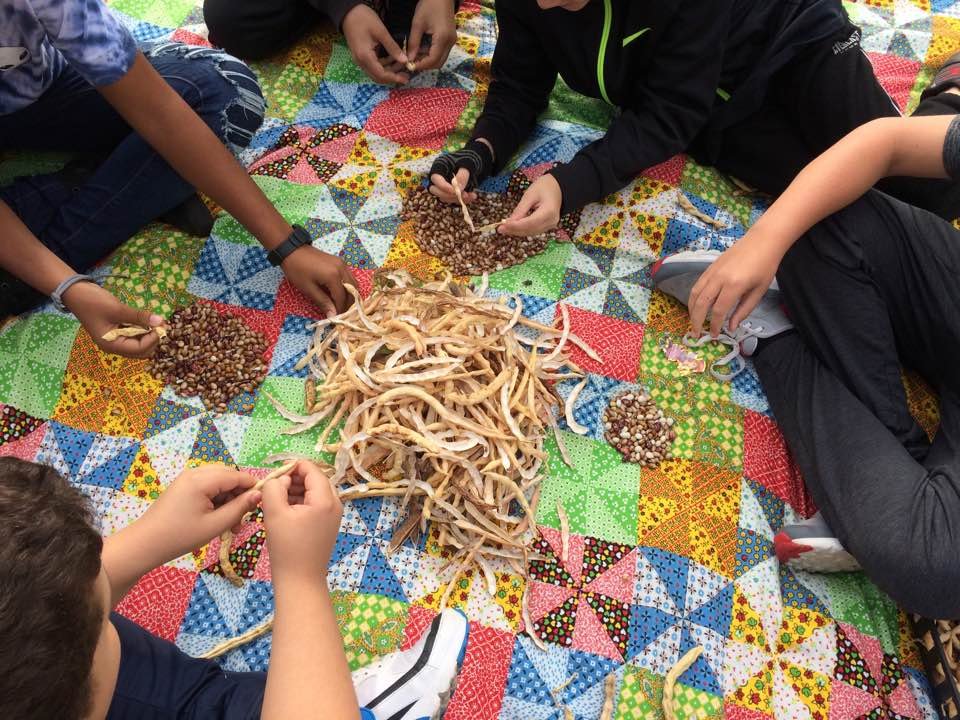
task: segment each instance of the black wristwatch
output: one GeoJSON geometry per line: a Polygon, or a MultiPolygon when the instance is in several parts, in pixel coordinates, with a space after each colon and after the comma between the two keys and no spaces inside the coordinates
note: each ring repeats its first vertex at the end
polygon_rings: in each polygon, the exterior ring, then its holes
{"type": "Polygon", "coordinates": [[[267,253],[267,258],[272,266],[278,266],[294,251],[302,246],[311,244],[311,237],[304,228],[298,225],[292,225],[293,230],[286,240],[278,246],[267,253]]]}

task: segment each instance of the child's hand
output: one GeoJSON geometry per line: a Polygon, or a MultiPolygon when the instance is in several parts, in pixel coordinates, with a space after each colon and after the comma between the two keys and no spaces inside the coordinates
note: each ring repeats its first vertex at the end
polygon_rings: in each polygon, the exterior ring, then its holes
{"type": "Polygon", "coordinates": [[[431,184],[429,191],[445,203],[451,204],[459,202],[451,181],[455,176],[461,189],[461,196],[466,204],[470,204],[476,200],[476,192],[463,190],[472,183],[470,170],[461,167],[455,174],[448,178],[439,173],[431,173],[431,184]]]}
{"type": "Polygon", "coordinates": [[[315,465],[306,461],[300,461],[289,475],[272,480],[264,486],[262,503],[272,573],[275,580],[282,578],[295,578],[312,582],[324,582],[339,527],[342,510],[341,502],[324,473],[315,465]]]}
{"type": "Polygon", "coordinates": [[[407,53],[416,66],[417,70],[439,69],[445,62],[457,38],[454,4],[451,0],[420,0],[414,13],[407,45],[407,53]],[[431,35],[431,43],[426,49],[426,54],[422,53],[420,46],[424,35],[431,35]]]}
{"type": "Polygon", "coordinates": [[[404,66],[408,61],[407,56],[392,37],[376,12],[364,3],[358,3],[344,17],[342,23],[342,31],[355,62],[373,81],[384,84],[405,84],[409,78],[408,74],[395,72],[384,66],[377,55],[377,47],[382,47],[394,62],[404,66]]]}
{"type": "Polygon", "coordinates": [[[498,227],[498,232],[515,236],[529,236],[536,235],[555,228],[559,224],[562,201],[562,193],[559,184],[551,174],[544,174],[533,183],[525,192],[510,218],[498,227]]]}
{"type": "Polygon", "coordinates": [[[137,524],[144,526],[159,555],[168,559],[173,559],[202,546],[225,531],[238,525],[245,513],[255,508],[261,500],[260,491],[249,491],[257,481],[253,476],[221,465],[207,465],[192,469],[185,470],[160,496],[147,510],[137,524]]]}
{"type": "Polygon", "coordinates": [[[691,291],[688,304],[693,332],[701,332],[705,319],[710,316],[710,333],[714,338],[720,333],[725,317],[733,311],[729,324],[730,332],[735,331],[741,322],[750,314],[769,287],[778,269],[782,254],[776,244],[751,230],[717,259],[700,278],[691,291]]]}
{"type": "Polygon", "coordinates": [[[77,282],[67,290],[63,298],[64,303],[82,324],[96,345],[106,352],[128,357],[139,358],[147,357],[153,354],[159,339],[155,331],[136,337],[122,337],[112,341],[103,340],[102,336],[110,330],[124,324],[131,324],[146,327],[156,327],[164,324],[163,318],[148,311],[135,309],[122,303],[108,291],[92,282],[77,282]]]}
{"type": "Polygon", "coordinates": [[[355,280],[346,264],[338,257],[325,253],[310,246],[304,245],[290,254],[281,264],[284,273],[297,288],[317,305],[327,318],[343,311],[351,304],[352,298],[343,287],[345,283],[355,284],[355,280]]]}

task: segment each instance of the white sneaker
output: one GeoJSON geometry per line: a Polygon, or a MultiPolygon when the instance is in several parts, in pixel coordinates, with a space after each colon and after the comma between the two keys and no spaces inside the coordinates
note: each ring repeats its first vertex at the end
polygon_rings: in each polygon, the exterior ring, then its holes
{"type": "Polygon", "coordinates": [[[353,680],[363,718],[378,720],[433,720],[442,716],[464,658],[469,632],[469,624],[465,615],[457,609],[447,609],[438,615],[418,642],[408,650],[395,652],[353,673],[353,680]]]}

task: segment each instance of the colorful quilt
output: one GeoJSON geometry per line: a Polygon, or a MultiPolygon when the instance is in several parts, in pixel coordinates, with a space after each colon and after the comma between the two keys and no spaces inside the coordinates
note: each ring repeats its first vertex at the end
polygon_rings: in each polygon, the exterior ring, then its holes
{"type": "MultiPolygon", "coordinates": [[[[495,598],[471,574],[460,578],[451,598],[473,621],[463,674],[446,716],[451,720],[562,720],[564,704],[581,720],[598,718],[606,675],[616,673],[616,719],[659,719],[664,674],[690,647],[706,649],[678,686],[680,717],[826,719],[935,717],[903,614],[860,574],[813,576],[777,566],[771,538],[784,523],[814,510],[752,370],[724,385],[705,375],[684,376],[664,356],[660,344],[686,327],[684,308],[652,290],[649,267],[659,256],[685,247],[728,247],[764,208],[713,171],[679,156],[645,174],[624,191],[586,209],[565,228],[572,242],[552,243],[544,254],[489,278],[494,292],[521,295],[527,313],[551,323],[566,304],[575,331],[601,353],[603,364],[575,357],[591,374],[576,414],[589,436],[566,435],[575,466],[550,461],[538,517],[545,560],[530,567],[531,619],[549,648],[540,652],[521,629],[520,606],[525,580],[501,573],[495,598]],[[603,442],[599,416],[612,393],[643,385],[677,424],[676,459],[653,471],[626,464],[603,442]],[[568,561],[560,561],[557,501],[568,511],[573,536],[568,561]],[[727,229],[706,225],[677,206],[681,194],[727,229]]],[[[261,247],[231,218],[221,214],[209,239],[194,239],[151,225],[106,262],[118,276],[107,283],[122,297],[165,313],[195,299],[240,316],[269,339],[270,373],[261,390],[241,398],[219,416],[173,393],[147,374],[145,363],[102,355],[73,318],[47,306],[0,331],[0,452],[51,464],[84,489],[96,506],[105,534],[136,519],[186,465],[222,461],[257,470],[273,452],[310,452],[316,435],[289,436],[263,390],[295,407],[303,401],[303,373],[293,367],[307,346],[314,310],[267,261],[261,247]]],[[[240,159],[289,220],[305,225],[321,249],[343,256],[366,288],[375,267],[406,267],[418,274],[442,269],[437,260],[421,254],[401,213],[405,198],[439,151],[460,146],[483,105],[496,35],[492,6],[465,1],[459,14],[460,38],[443,70],[419,75],[403,90],[372,85],[353,64],[343,39],[321,28],[283,56],[255,65],[269,102],[268,119],[240,159]]],[[[351,668],[410,643],[430,620],[445,589],[438,577],[442,554],[433,542],[385,552],[401,510],[388,499],[347,504],[330,571],[338,618],[351,668]]],[[[122,602],[121,612],[194,654],[257,625],[272,609],[270,570],[262,526],[250,522],[235,539],[230,556],[246,583],[238,589],[225,580],[218,564],[218,541],[149,573],[122,602]]],[[[944,57],[960,47],[960,4],[954,0],[874,0],[849,6],[878,74],[897,103],[909,109],[944,57]]],[[[485,190],[521,187],[601,134],[611,114],[604,104],[577,97],[560,83],[544,118],[504,175],[488,181],[485,190]]],[[[113,0],[113,5],[140,41],[168,38],[205,45],[205,29],[196,0],[113,0]]],[[[265,669],[271,652],[269,635],[226,656],[224,666],[232,670],[265,669]]],[[[53,166],[63,158],[7,157],[1,177],[53,166]]],[[[935,422],[935,405],[920,391],[910,393],[925,423],[935,422]]]]}

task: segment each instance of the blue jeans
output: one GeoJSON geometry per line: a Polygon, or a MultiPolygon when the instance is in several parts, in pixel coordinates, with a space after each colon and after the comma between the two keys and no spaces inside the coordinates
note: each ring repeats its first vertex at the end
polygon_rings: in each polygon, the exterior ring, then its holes
{"type": "MultiPolygon", "coordinates": [[[[45,245],[77,271],[83,271],[110,253],[146,224],[188,199],[195,190],[168,165],[77,72],[68,67],[36,102],[23,109],[0,117],[0,150],[36,150],[93,153],[106,157],[88,180],[78,187],[69,187],[57,174],[17,178],[11,186],[0,188],[0,197],[45,245]]],[[[263,121],[265,103],[255,76],[246,65],[221,51],[166,42],[147,47],[143,53],[157,71],[227,146],[246,147],[263,121]]]]}

